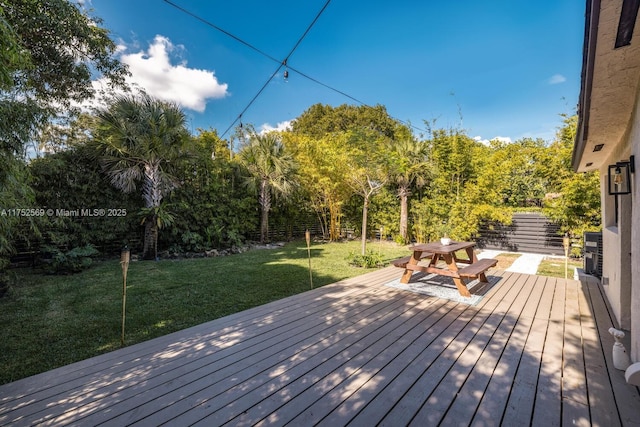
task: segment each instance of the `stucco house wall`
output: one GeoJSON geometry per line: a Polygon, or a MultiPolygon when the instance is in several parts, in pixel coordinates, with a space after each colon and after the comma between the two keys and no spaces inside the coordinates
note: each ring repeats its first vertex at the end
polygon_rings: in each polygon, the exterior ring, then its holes
{"type": "Polygon", "coordinates": [[[629,260],[630,264],[630,303],[629,307],[630,313],[631,346],[630,353],[633,362],[640,362],[640,176],[639,165],[637,163],[640,158],[640,91],[638,91],[636,98],[636,103],[633,118],[633,123],[627,139],[627,143],[629,150],[629,155],[633,155],[636,160],[636,173],[631,175],[632,185],[632,194],[629,198],[630,233],[628,233],[630,250],[629,260]]]}
{"type": "Polygon", "coordinates": [[[640,210],[639,199],[640,173],[631,174],[632,186],[632,194],[618,196],[618,208],[619,212],[616,225],[614,196],[608,195],[608,165],[627,160],[633,155],[638,156],[640,149],[640,91],[636,97],[636,101],[631,119],[622,139],[600,167],[603,229],[603,273],[602,282],[604,290],[620,327],[631,333],[631,345],[630,354],[633,361],[640,361],[640,210]]]}
{"type": "Polygon", "coordinates": [[[640,362],[640,170],[631,176],[631,194],[614,196],[608,194],[608,166],[635,157],[636,161],[635,167],[639,170],[640,148],[640,22],[637,10],[630,9],[631,3],[618,0],[586,0],[585,35],[578,127],[572,162],[575,170],[579,173],[598,169],[601,180],[602,219],[603,235],[603,269],[602,286],[620,327],[626,330],[631,337],[630,355],[633,362],[640,362]],[[631,37],[618,45],[618,37],[622,34],[631,37]],[[618,201],[618,215],[614,214],[616,197],[618,201]]]}

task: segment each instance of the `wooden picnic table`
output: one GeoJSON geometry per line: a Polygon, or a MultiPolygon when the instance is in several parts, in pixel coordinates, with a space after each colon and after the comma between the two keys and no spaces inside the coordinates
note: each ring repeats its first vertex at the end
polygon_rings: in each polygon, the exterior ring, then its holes
{"type": "Polygon", "coordinates": [[[484,272],[497,264],[497,259],[484,259],[478,260],[474,252],[475,242],[453,242],[448,245],[444,245],[439,242],[433,242],[425,244],[418,244],[411,247],[412,255],[396,261],[394,265],[405,268],[405,271],[400,281],[405,284],[409,282],[414,271],[437,274],[451,277],[461,296],[470,297],[471,295],[463,278],[478,279],[482,282],[488,282],[484,272]],[[458,258],[455,252],[466,251],[467,258],[458,258]],[[430,258],[428,265],[419,265],[419,261],[424,258],[430,258]],[[446,264],[446,268],[437,267],[437,263],[441,258],[446,264]],[[469,264],[460,269],[457,264],[469,264]]]}

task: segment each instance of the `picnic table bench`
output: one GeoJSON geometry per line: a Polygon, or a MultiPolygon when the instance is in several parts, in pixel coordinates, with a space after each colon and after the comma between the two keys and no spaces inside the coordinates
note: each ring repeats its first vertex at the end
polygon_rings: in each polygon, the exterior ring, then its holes
{"type": "MultiPolygon", "coordinates": [[[[408,264],[412,257],[412,255],[409,255],[392,261],[392,264],[397,267],[404,268],[405,268],[407,264],[408,264]]],[[[420,259],[429,258],[433,256],[433,254],[428,252],[422,252],[420,256],[420,259]]]]}
{"type": "Polygon", "coordinates": [[[411,247],[412,255],[398,259],[392,262],[394,266],[406,269],[400,281],[405,284],[409,282],[414,271],[436,274],[451,277],[461,295],[467,297],[471,296],[464,279],[477,279],[481,282],[487,282],[485,272],[497,264],[498,260],[489,258],[478,260],[473,250],[476,242],[453,242],[447,246],[437,242],[425,244],[419,244],[411,247]],[[467,259],[457,257],[455,253],[465,249],[467,259]],[[443,259],[447,266],[446,268],[435,266],[440,259],[443,259]],[[425,258],[430,258],[429,265],[420,265],[419,261],[425,258]],[[462,268],[458,268],[458,263],[467,265],[462,268]]]}

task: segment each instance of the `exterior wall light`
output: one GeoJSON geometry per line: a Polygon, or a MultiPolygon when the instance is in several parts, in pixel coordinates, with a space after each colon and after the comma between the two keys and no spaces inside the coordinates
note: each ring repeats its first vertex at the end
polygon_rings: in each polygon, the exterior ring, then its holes
{"type": "Polygon", "coordinates": [[[608,166],[608,191],[609,195],[622,195],[631,193],[631,173],[635,173],[634,160],[634,156],[631,156],[629,161],[623,162],[618,162],[615,164],[608,166]]]}

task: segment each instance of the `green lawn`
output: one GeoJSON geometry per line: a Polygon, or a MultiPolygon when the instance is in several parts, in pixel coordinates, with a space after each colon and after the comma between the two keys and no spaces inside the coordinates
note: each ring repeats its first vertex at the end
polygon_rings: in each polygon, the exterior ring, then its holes
{"type": "MultiPolygon", "coordinates": [[[[310,289],[306,243],[298,241],[277,249],[255,250],[232,256],[202,259],[131,262],[128,273],[126,333],[126,346],[205,322],[310,289]]],[[[122,276],[119,260],[101,262],[85,272],[69,276],[45,276],[27,269],[11,271],[13,285],[0,302],[0,385],[9,382],[119,348],[121,332],[122,276]]],[[[313,285],[317,287],[362,274],[370,270],[349,266],[346,259],[350,253],[359,253],[360,242],[312,244],[313,285]]],[[[386,261],[410,254],[407,248],[389,243],[371,242],[367,249],[380,252],[386,261]]]]}
{"type": "MultiPolygon", "coordinates": [[[[564,258],[549,258],[542,261],[539,266],[536,275],[565,278],[565,263],[564,258]]],[[[568,278],[572,279],[574,275],[574,268],[582,268],[583,264],[582,260],[577,260],[569,258],[568,263],[568,278]]]]}

